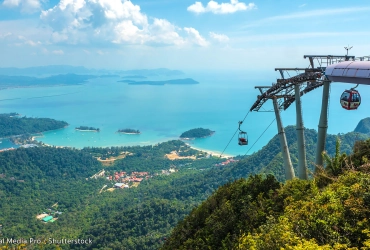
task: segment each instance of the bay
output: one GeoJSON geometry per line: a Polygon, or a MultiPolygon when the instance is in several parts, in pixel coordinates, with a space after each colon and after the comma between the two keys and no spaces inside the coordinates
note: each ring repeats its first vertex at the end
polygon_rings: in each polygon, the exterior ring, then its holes
{"type": "MultiPolygon", "coordinates": [[[[65,121],[70,124],[67,128],[47,132],[37,139],[47,144],[59,146],[69,146],[79,148],[90,146],[99,147],[126,145],[148,145],[178,138],[181,133],[193,128],[204,127],[217,132],[211,137],[193,140],[188,142],[198,148],[218,152],[222,152],[238,128],[238,121],[243,120],[259,93],[253,86],[270,85],[276,79],[277,74],[269,72],[239,72],[235,71],[215,72],[191,71],[181,78],[191,77],[200,83],[193,85],[165,85],[161,86],[145,85],[130,85],[126,83],[116,82],[122,78],[98,78],[81,85],[6,89],[0,90],[0,113],[16,112],[28,117],[46,117],[65,121]],[[141,135],[129,135],[116,133],[117,130],[123,128],[140,129],[141,135]],[[74,130],[79,126],[90,126],[100,128],[100,132],[84,132],[74,130]]],[[[277,132],[274,112],[250,112],[246,118],[241,128],[249,133],[249,146],[237,146],[237,134],[231,141],[224,153],[232,155],[240,155],[249,154],[263,147],[277,132]]],[[[329,125],[328,132],[334,134],[352,131],[361,119],[370,115],[367,109],[369,102],[365,97],[370,93],[370,87],[361,85],[358,89],[363,96],[363,101],[359,109],[354,111],[343,110],[339,104],[339,98],[343,90],[355,86],[350,84],[333,83],[331,87],[331,96],[329,110],[329,125]]],[[[302,97],[304,123],[307,128],[317,129],[321,105],[322,88],[318,88],[302,97]]],[[[282,117],[284,126],[295,124],[295,104],[286,111],[282,111],[282,117]]],[[[270,101],[264,105],[262,110],[268,111],[272,109],[272,105],[270,101]]],[[[154,77],[145,80],[160,80],[165,79],[160,77],[154,77]]]]}

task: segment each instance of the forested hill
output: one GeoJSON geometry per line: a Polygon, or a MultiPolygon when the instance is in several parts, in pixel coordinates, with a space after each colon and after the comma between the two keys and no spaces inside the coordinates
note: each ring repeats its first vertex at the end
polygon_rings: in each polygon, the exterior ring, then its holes
{"type": "Polygon", "coordinates": [[[4,238],[15,238],[44,237],[51,236],[50,231],[54,231],[53,236],[57,237],[64,236],[72,236],[76,234],[73,227],[75,222],[84,223],[78,217],[73,215],[87,203],[93,194],[96,194],[99,189],[103,184],[100,180],[85,180],[101,169],[101,164],[89,154],[74,149],[47,147],[34,147],[32,148],[21,148],[0,153],[0,223],[2,227],[1,233],[4,238]],[[63,213],[57,223],[46,226],[36,219],[36,215],[47,211],[54,203],[58,203],[57,209],[63,213]],[[61,228],[64,232],[60,232],[61,228]]]}
{"type": "MultiPolygon", "coordinates": [[[[114,249],[157,249],[163,241],[177,221],[190,212],[194,205],[205,199],[209,194],[220,186],[238,179],[247,177],[252,174],[263,172],[267,173],[275,171],[279,180],[284,181],[283,168],[279,161],[280,151],[278,138],[274,137],[265,147],[256,153],[235,163],[222,166],[212,164],[206,160],[189,162],[194,170],[187,170],[188,167],[181,167],[177,175],[171,175],[170,179],[153,180],[150,185],[140,186],[133,204],[127,205],[123,199],[111,204],[105,205],[95,216],[100,219],[93,221],[92,226],[82,233],[79,237],[94,237],[94,244],[89,249],[108,247],[114,249]],[[280,165],[281,170],[269,163],[274,160],[280,165]]],[[[116,166],[127,166],[132,167],[141,165],[153,168],[160,167],[169,163],[161,158],[152,157],[160,151],[148,151],[141,148],[138,155],[119,161],[116,166]],[[140,160],[140,164],[135,162],[140,160]]],[[[235,210],[226,203],[218,215],[211,215],[215,218],[207,217],[211,226],[207,228],[208,232],[214,232],[218,228],[222,229],[224,223],[229,228],[247,224],[243,222],[235,222],[234,218],[244,218],[231,213],[230,209],[235,210]],[[231,222],[220,221],[220,224],[211,224],[218,220],[219,216],[229,218],[231,222]]],[[[255,202],[254,198],[259,196],[260,188],[269,194],[269,190],[281,186],[276,179],[270,177],[266,180],[259,178],[247,181],[251,185],[246,185],[246,189],[251,191],[256,190],[248,199],[255,202]]],[[[347,151],[351,151],[354,141],[365,137],[365,135],[351,133],[340,135],[342,139],[342,148],[347,151]]],[[[306,139],[309,157],[313,160],[316,147],[315,141],[318,134],[313,130],[306,130],[306,139]]],[[[296,131],[293,126],[288,126],[286,130],[292,154],[292,159],[296,159],[295,141],[296,131]]],[[[327,142],[330,155],[334,153],[337,135],[328,135],[327,142]]],[[[250,203],[246,200],[238,207],[245,207],[245,213],[260,212],[255,206],[247,207],[250,203]]],[[[239,199],[238,193],[245,194],[245,190],[235,186],[235,190],[224,191],[229,195],[239,199]]],[[[182,143],[168,142],[177,147],[183,147],[182,143]]],[[[194,244],[182,249],[197,249],[194,244]]],[[[179,165],[178,160],[169,164],[179,165]]],[[[181,249],[172,246],[165,249],[181,249]]],[[[209,249],[202,246],[198,245],[199,249],[209,249]]],[[[217,233],[209,237],[218,238],[217,233]]],[[[262,207],[271,205],[262,203],[262,207]]],[[[258,225],[259,221],[255,221],[253,225],[258,225]]],[[[213,208],[206,208],[211,212],[213,208]]],[[[261,218],[265,216],[262,211],[261,218]]],[[[200,229],[204,224],[199,224],[200,229]]],[[[164,147],[167,143],[159,146],[164,147]]],[[[210,249],[221,249],[211,247],[210,249]]],[[[220,200],[227,200],[225,197],[220,200]]],[[[200,217],[195,217],[200,221],[200,217]]],[[[212,204],[216,206],[217,202],[212,204]]]]}
{"type": "Polygon", "coordinates": [[[354,154],[348,157],[339,155],[327,162],[326,169],[318,172],[313,180],[303,180],[295,179],[284,184],[279,183],[271,174],[264,178],[260,175],[238,180],[221,187],[217,191],[179,223],[165,243],[161,250],[184,249],[254,249],[258,250],[273,249],[354,249],[369,249],[370,243],[369,223],[370,211],[370,166],[368,162],[370,155],[370,140],[356,143],[354,154]]]}
{"type": "Polygon", "coordinates": [[[359,122],[354,131],[357,132],[361,133],[368,134],[370,135],[370,117],[363,119],[359,122]]]}
{"type": "MultiPolygon", "coordinates": [[[[63,245],[63,249],[158,249],[175,226],[188,214],[212,194],[218,187],[256,173],[275,173],[278,179],[284,181],[282,164],[279,162],[280,150],[278,138],[274,137],[264,148],[252,155],[244,158],[239,157],[239,162],[219,165],[227,160],[214,157],[206,158],[204,154],[198,153],[196,160],[187,158],[172,160],[165,156],[175,151],[179,154],[193,152],[180,140],[166,142],[151,146],[142,146],[99,148],[85,148],[81,150],[46,147],[19,149],[0,153],[0,222],[3,236],[7,238],[27,238],[36,235],[46,238],[92,238],[93,245],[63,245]],[[104,185],[112,187],[115,182],[103,178],[95,180],[87,178],[103,168],[110,174],[121,171],[148,171],[154,177],[142,181],[138,187],[121,190],[99,192],[104,185]],[[34,217],[56,202],[63,213],[56,222],[44,224],[34,217]],[[116,158],[109,167],[101,165],[94,157],[107,159],[116,158]],[[276,168],[270,161],[274,161],[281,166],[276,168]],[[169,173],[169,168],[174,168],[177,172],[169,173]]],[[[271,176],[266,180],[262,177],[256,177],[252,180],[240,182],[242,187],[237,185],[225,190],[225,194],[230,195],[235,200],[245,200],[236,206],[250,208],[246,214],[258,213],[257,217],[251,217],[252,225],[257,226],[265,222],[266,211],[257,210],[259,206],[276,209],[276,213],[281,213],[283,201],[272,201],[268,199],[281,184],[271,176]],[[260,190],[267,194],[261,196],[260,190]],[[251,195],[244,198],[244,194],[251,195]]],[[[219,232],[216,236],[223,240],[224,225],[230,228],[237,218],[244,218],[245,214],[237,212],[231,200],[213,218],[208,218],[208,213],[204,213],[202,219],[207,217],[213,232],[219,232]],[[220,224],[211,224],[218,221],[219,216],[230,219],[231,224],[220,220],[220,224]]],[[[314,130],[306,130],[307,155],[313,159],[316,146],[315,142],[317,134],[314,130]]],[[[354,141],[366,136],[354,132],[342,135],[342,149],[350,151],[354,141]]],[[[296,157],[295,128],[290,126],[286,130],[289,145],[291,149],[293,164],[296,157]]],[[[333,154],[336,137],[329,134],[327,144],[329,153],[333,154]]],[[[229,199],[221,193],[220,198],[212,201],[215,209],[229,199]]],[[[230,242],[234,244],[236,237],[231,234],[230,242]]],[[[240,229],[242,224],[234,223],[233,227],[240,229]]],[[[56,249],[53,244],[44,249],[56,249]]],[[[197,249],[189,246],[183,249],[197,249]]],[[[209,213],[216,210],[208,209],[209,213]]]]}
{"type": "Polygon", "coordinates": [[[199,128],[194,128],[196,129],[192,129],[185,132],[180,135],[180,138],[200,138],[210,136],[215,132],[209,129],[199,128]]]}
{"type": "MultiPolygon", "coordinates": [[[[279,139],[276,134],[262,149],[248,157],[244,160],[240,162],[232,169],[230,174],[235,177],[245,177],[251,173],[258,173],[273,174],[280,181],[285,181],[285,175],[279,139]]],[[[369,136],[361,133],[353,132],[348,132],[350,133],[334,135],[328,134],[326,140],[326,149],[329,155],[333,155],[335,152],[335,147],[337,136],[341,141],[341,151],[348,154],[352,152],[355,141],[367,139],[369,136]]],[[[305,129],[306,154],[308,167],[312,173],[314,166],[316,149],[317,133],[315,129],[305,129]]],[[[287,141],[293,166],[297,175],[298,158],[297,141],[297,136],[295,126],[289,126],[285,128],[287,141]]]]}
{"type": "Polygon", "coordinates": [[[68,123],[63,121],[58,121],[53,119],[47,118],[38,118],[18,117],[12,116],[8,114],[0,114],[0,138],[5,137],[17,135],[30,134],[53,130],[62,128],[68,125],[68,123]]]}

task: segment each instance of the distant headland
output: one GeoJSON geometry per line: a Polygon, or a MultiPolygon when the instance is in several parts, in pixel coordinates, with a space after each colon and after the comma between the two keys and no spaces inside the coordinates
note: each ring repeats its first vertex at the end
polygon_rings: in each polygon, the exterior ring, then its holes
{"type": "Polygon", "coordinates": [[[202,138],[210,136],[214,134],[216,132],[209,129],[200,128],[196,128],[187,131],[181,134],[180,137],[182,139],[189,139],[202,138]]]}
{"type": "Polygon", "coordinates": [[[121,80],[117,82],[124,82],[129,84],[130,85],[174,85],[179,84],[183,85],[192,84],[199,84],[199,82],[191,78],[187,78],[183,79],[174,79],[170,80],[152,81],[143,81],[125,80],[121,80]]]}
{"type": "Polygon", "coordinates": [[[124,79],[146,79],[147,77],[146,76],[138,75],[131,75],[122,77],[124,79]]]}
{"type": "Polygon", "coordinates": [[[117,131],[118,133],[131,134],[140,134],[142,133],[138,130],[126,128],[127,129],[120,129],[117,131]]]}
{"type": "Polygon", "coordinates": [[[20,117],[20,113],[12,112],[10,113],[6,113],[0,114],[0,138],[10,137],[12,136],[29,135],[42,132],[64,128],[64,127],[68,126],[68,123],[64,121],[58,121],[53,119],[47,118],[40,118],[20,117]]]}
{"type": "Polygon", "coordinates": [[[100,132],[100,129],[98,128],[91,127],[85,126],[82,126],[74,128],[79,131],[95,132],[100,132]]]}

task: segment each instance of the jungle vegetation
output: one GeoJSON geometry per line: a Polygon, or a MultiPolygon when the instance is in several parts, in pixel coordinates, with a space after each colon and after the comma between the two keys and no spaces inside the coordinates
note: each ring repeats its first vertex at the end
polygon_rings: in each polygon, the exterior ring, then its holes
{"type": "Polygon", "coordinates": [[[0,114],[0,137],[7,137],[27,134],[31,134],[43,132],[63,128],[69,124],[63,121],[58,121],[53,119],[47,118],[37,118],[21,117],[17,117],[16,113],[12,113],[8,114],[0,114]]]}
{"type": "MultiPolygon", "coordinates": [[[[360,185],[358,199],[350,193],[350,182],[347,178],[366,183],[367,172],[360,166],[367,165],[369,143],[365,140],[354,147],[355,141],[366,139],[367,135],[352,132],[347,134],[331,135],[327,136],[326,170],[313,177],[313,162],[317,135],[315,131],[306,129],[307,156],[311,171],[311,181],[294,180],[286,183],[282,169],[282,162],[278,138],[274,137],[265,147],[252,155],[235,157],[240,161],[222,166],[217,164],[226,160],[214,157],[205,158],[169,160],[164,156],[174,151],[186,154],[195,152],[181,141],[177,140],[148,146],[89,148],[82,149],[46,147],[24,148],[0,153],[0,211],[1,237],[10,238],[21,238],[38,237],[43,239],[54,238],[89,238],[93,240],[93,245],[62,245],[63,249],[157,249],[162,246],[166,249],[230,249],[234,248],[251,249],[254,245],[258,249],[275,249],[276,245],[261,245],[262,233],[281,229],[280,216],[282,221],[291,220],[290,214],[285,214],[288,206],[294,202],[311,201],[343,179],[348,185],[343,189],[332,189],[333,198],[328,200],[349,205],[349,212],[354,210],[351,201],[343,200],[347,197],[353,199],[354,204],[361,204],[356,208],[367,216],[366,208],[367,196],[360,185]],[[147,171],[154,177],[144,181],[136,188],[99,192],[104,185],[111,187],[116,183],[103,178],[93,179],[89,177],[103,169],[108,172],[123,171],[147,171]],[[58,201],[58,210],[63,212],[54,223],[44,224],[34,217],[58,201]],[[116,160],[110,167],[103,166],[96,158],[107,158],[120,156],[122,152],[130,152],[124,158],[116,160]],[[169,175],[162,174],[162,170],[173,168],[179,171],[169,175]],[[341,139],[341,144],[337,144],[337,138],[341,139]]],[[[342,215],[336,212],[345,210],[328,210],[333,214],[335,223],[340,222],[334,228],[332,222],[325,221],[318,225],[313,223],[319,220],[320,212],[302,228],[308,232],[306,238],[294,231],[296,224],[291,224],[292,230],[283,228],[293,240],[297,240],[296,246],[312,243],[323,247],[332,243],[313,238],[311,225],[320,226],[328,230],[322,237],[337,232],[342,237],[344,231],[346,239],[339,243],[351,247],[365,246],[367,234],[358,232],[369,224],[357,216],[354,221],[345,221],[354,214],[342,215]],[[356,236],[361,244],[352,242],[356,236]],[[348,230],[355,230],[351,236],[348,230]]],[[[296,132],[294,126],[288,126],[286,132],[294,167],[296,164],[296,132]]],[[[295,205],[296,216],[305,216],[304,206],[295,205]]],[[[43,249],[55,249],[54,245],[48,245],[43,249]]]]}
{"type": "Polygon", "coordinates": [[[197,129],[192,129],[185,132],[180,135],[180,138],[188,138],[192,139],[195,138],[200,138],[210,136],[216,131],[212,131],[208,129],[200,128],[195,128],[197,129]]]}
{"type": "Polygon", "coordinates": [[[325,154],[326,166],[319,169],[311,180],[305,180],[293,179],[283,184],[279,182],[271,175],[253,175],[246,179],[240,179],[222,186],[218,190],[177,225],[161,249],[265,249],[370,249],[370,223],[368,219],[370,215],[370,164],[368,160],[370,156],[370,139],[356,142],[352,155],[340,154],[340,140],[338,139],[335,147],[336,153],[332,158],[325,154]]]}

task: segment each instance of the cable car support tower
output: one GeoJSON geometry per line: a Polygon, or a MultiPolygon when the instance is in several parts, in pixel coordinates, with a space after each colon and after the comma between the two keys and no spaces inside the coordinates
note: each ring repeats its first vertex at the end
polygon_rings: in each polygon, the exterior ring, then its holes
{"type": "Polygon", "coordinates": [[[294,172],[291,161],[286,138],[280,115],[279,109],[286,109],[296,100],[297,123],[298,149],[299,160],[298,175],[300,179],[308,179],[304,137],[304,130],[300,97],[304,94],[322,85],[321,81],[319,81],[322,75],[322,70],[299,68],[276,68],[280,73],[282,78],[277,80],[277,83],[270,86],[256,86],[260,91],[262,95],[259,95],[256,102],[251,107],[250,111],[259,111],[260,109],[267,100],[272,99],[277,122],[279,136],[284,163],[285,173],[287,180],[294,178],[294,172]],[[305,72],[293,77],[285,78],[284,71],[303,71],[305,72]],[[278,102],[278,98],[283,101],[278,102]]]}
{"type": "MultiPolygon", "coordinates": [[[[262,95],[263,96],[258,96],[259,98],[263,98],[264,102],[265,102],[269,99],[273,100],[273,105],[277,123],[278,133],[283,159],[286,179],[289,180],[294,178],[295,176],[294,171],[291,160],[289,150],[287,143],[285,132],[280,113],[281,102],[277,101],[282,98],[286,98],[289,96],[283,95],[271,94],[269,95],[265,93],[268,91],[262,91],[267,88],[270,88],[270,86],[257,86],[254,88],[258,88],[262,95]]],[[[250,111],[254,110],[257,111],[262,107],[262,103],[261,105],[257,105],[256,109],[251,109],[250,111]]]]}
{"type": "MultiPolygon", "coordinates": [[[[298,175],[300,179],[308,179],[305,145],[304,132],[304,126],[302,114],[301,96],[323,85],[322,103],[318,128],[318,133],[315,164],[316,166],[323,165],[323,160],[322,153],[325,149],[325,144],[327,135],[328,121],[328,110],[330,87],[330,82],[341,82],[370,85],[370,56],[357,57],[348,55],[348,50],[352,48],[346,48],[347,54],[343,56],[323,55],[304,55],[304,58],[309,58],[309,67],[305,68],[277,68],[274,70],[280,72],[281,78],[270,86],[255,86],[262,94],[257,96],[257,100],[250,109],[250,111],[260,111],[260,109],[266,101],[272,99],[277,123],[278,131],[284,163],[286,179],[288,180],[294,178],[294,173],[290,157],[289,150],[280,114],[280,110],[286,110],[295,100],[296,104],[296,124],[298,151],[298,175]],[[289,71],[304,72],[291,77],[289,71]],[[289,74],[289,78],[285,78],[284,72],[289,74]],[[314,66],[314,61],[318,63],[317,67],[314,66]]],[[[358,102],[357,106],[349,109],[356,109],[359,104],[358,102]]]]}
{"type": "MultiPolygon", "coordinates": [[[[272,99],[274,107],[285,168],[286,178],[288,180],[294,178],[294,173],[290,158],[287,142],[279,111],[279,109],[286,110],[295,100],[296,104],[296,122],[298,153],[298,175],[300,179],[308,179],[304,132],[304,126],[302,114],[301,96],[323,85],[322,103],[318,129],[318,134],[315,165],[323,165],[323,160],[322,153],[325,149],[325,143],[327,134],[328,122],[328,110],[330,86],[330,82],[341,82],[370,85],[370,57],[368,56],[355,58],[354,56],[348,56],[348,50],[351,48],[347,48],[347,55],[343,56],[323,55],[304,55],[304,58],[309,58],[310,66],[307,68],[276,68],[275,71],[280,71],[281,79],[277,79],[277,82],[271,86],[256,86],[262,94],[257,96],[257,100],[250,109],[250,111],[260,111],[260,109],[267,100],[272,99]],[[292,77],[286,79],[284,73],[291,71],[305,71],[292,77]],[[314,61],[318,61],[318,67],[315,67],[314,61]]],[[[349,109],[356,109],[359,104],[357,102],[357,106],[349,109]]]]}

